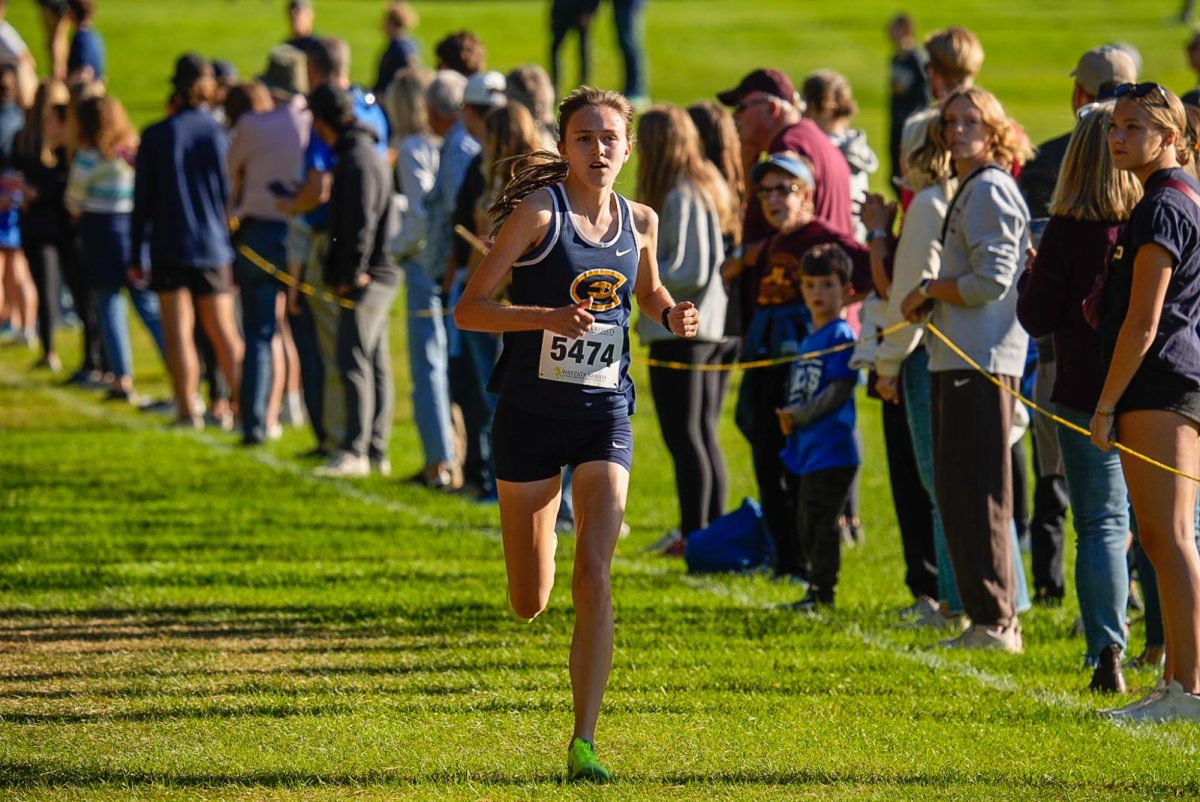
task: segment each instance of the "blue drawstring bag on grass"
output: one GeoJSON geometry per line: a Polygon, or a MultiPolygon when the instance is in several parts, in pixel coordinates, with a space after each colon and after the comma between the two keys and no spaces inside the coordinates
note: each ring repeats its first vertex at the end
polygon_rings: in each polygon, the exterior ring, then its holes
{"type": "Polygon", "coordinates": [[[695,574],[741,572],[754,570],[774,563],[774,548],[759,503],[746,497],[739,508],[710,523],[708,527],[692,533],[686,541],[685,557],[688,573],[695,574]]]}

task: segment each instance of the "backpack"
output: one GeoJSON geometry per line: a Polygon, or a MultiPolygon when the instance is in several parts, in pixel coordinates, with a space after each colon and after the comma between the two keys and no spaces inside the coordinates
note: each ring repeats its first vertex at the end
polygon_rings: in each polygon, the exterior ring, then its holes
{"type": "Polygon", "coordinates": [[[685,559],[689,574],[699,574],[750,571],[774,563],[774,543],[769,535],[759,503],[746,497],[739,508],[711,522],[709,526],[693,533],[686,540],[685,559]]]}

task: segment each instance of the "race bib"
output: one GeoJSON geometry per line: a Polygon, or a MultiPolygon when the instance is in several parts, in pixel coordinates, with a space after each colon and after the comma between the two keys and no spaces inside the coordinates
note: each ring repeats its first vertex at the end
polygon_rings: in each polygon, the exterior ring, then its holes
{"type": "Polygon", "coordinates": [[[624,351],[624,329],[616,325],[593,323],[589,332],[578,338],[572,338],[549,331],[544,331],[538,373],[539,378],[600,388],[617,389],[620,378],[620,366],[624,351]]]}

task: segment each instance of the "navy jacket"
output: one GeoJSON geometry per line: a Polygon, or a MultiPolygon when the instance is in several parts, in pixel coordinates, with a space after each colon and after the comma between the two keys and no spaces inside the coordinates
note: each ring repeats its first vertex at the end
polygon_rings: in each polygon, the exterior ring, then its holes
{"type": "Polygon", "coordinates": [[[233,253],[228,231],[226,213],[229,197],[229,182],[226,170],[227,137],[220,125],[204,110],[192,108],[182,110],[147,128],[143,134],[136,164],[134,208],[132,216],[132,259],[138,261],[144,239],[149,238],[151,266],[209,269],[233,263],[233,253]]]}

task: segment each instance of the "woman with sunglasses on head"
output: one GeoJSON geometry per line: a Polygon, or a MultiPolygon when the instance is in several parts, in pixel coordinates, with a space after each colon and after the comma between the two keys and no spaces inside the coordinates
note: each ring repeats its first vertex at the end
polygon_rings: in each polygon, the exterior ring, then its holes
{"type": "MultiPolygon", "coordinates": [[[[1115,168],[1133,173],[1145,190],[1117,244],[1105,279],[1098,331],[1109,368],[1091,421],[1092,443],[1107,452],[1115,438],[1129,448],[1191,475],[1200,472],[1200,261],[1200,186],[1195,177],[1197,145],[1189,130],[1183,105],[1174,94],[1155,83],[1118,86],[1108,144],[1115,168]]],[[[1166,664],[1161,684],[1144,699],[1110,713],[1125,720],[1200,719],[1200,558],[1193,539],[1197,484],[1122,452],[1121,459],[1141,543],[1157,574],[1166,644],[1166,664]]]]}
{"type": "MultiPolygon", "coordinates": [[[[1049,207],[1050,216],[1034,259],[1019,281],[1018,318],[1028,333],[1039,338],[1053,335],[1053,347],[1058,367],[1050,396],[1058,415],[1079,426],[1087,426],[1104,380],[1105,368],[1096,331],[1085,321],[1082,305],[1102,271],[1122,225],[1142,195],[1142,187],[1130,173],[1116,169],[1108,152],[1107,136],[1112,117],[1113,102],[1085,105],[1068,145],[1049,207]]],[[[1075,577],[1084,635],[1087,643],[1086,664],[1094,668],[1090,690],[1123,694],[1126,689],[1120,661],[1127,642],[1125,619],[1129,582],[1125,545],[1129,529],[1128,496],[1117,453],[1097,451],[1084,436],[1064,428],[1057,428],[1077,538],[1075,577]]]]}
{"type": "Polygon", "coordinates": [[[546,608],[554,581],[561,468],[572,465],[577,536],[572,591],[576,617],[569,663],[576,721],[568,750],[567,780],[608,781],[609,773],[596,758],[593,737],[614,653],[610,571],[625,508],[633,446],[629,417],[634,410],[628,327],[635,295],[641,311],[676,335],[695,337],[701,317],[691,302],[675,302],[659,280],[656,260],[658,221],[652,209],[617,196],[612,187],[632,150],[632,106],[623,96],[582,86],[567,96],[559,107],[559,153],[540,151],[525,159],[491,210],[498,227],[495,244],[466,285],[453,315],[462,329],[503,333],[504,345],[488,389],[499,395],[492,433],[510,607],[518,617],[531,621],[546,608]],[[510,275],[509,306],[493,300],[495,291],[510,275]]]}
{"type": "MultiPolygon", "coordinates": [[[[907,319],[918,322],[929,311],[935,325],[988,373],[1010,390],[1016,390],[1024,369],[1029,337],[1017,322],[1015,281],[1029,243],[1029,212],[1010,171],[1031,152],[1027,144],[994,96],[978,87],[953,91],[944,100],[933,130],[949,151],[960,180],[941,229],[942,258],[938,279],[925,278],[904,299],[900,309],[907,319]]],[[[1013,498],[1010,439],[1014,410],[1013,397],[968,364],[935,336],[927,339],[932,387],[932,421],[936,497],[963,607],[972,624],[965,633],[940,644],[952,648],[995,649],[1019,654],[1023,649],[1018,610],[1019,565],[1013,560],[1013,498]]]]}

